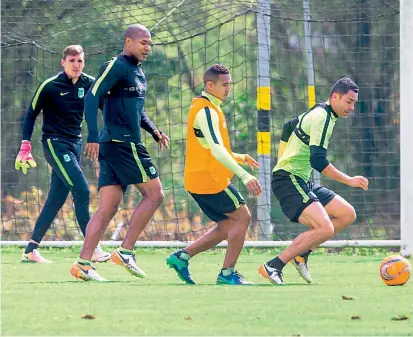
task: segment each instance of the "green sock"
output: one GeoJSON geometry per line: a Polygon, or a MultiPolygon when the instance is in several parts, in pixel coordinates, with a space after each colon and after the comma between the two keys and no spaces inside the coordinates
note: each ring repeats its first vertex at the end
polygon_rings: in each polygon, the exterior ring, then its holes
{"type": "Polygon", "coordinates": [[[89,265],[92,263],[88,260],[83,259],[79,256],[77,260],[77,263],[79,263],[83,265],[89,265]]]}
{"type": "Polygon", "coordinates": [[[121,246],[119,249],[120,253],[123,254],[127,255],[131,255],[133,254],[133,250],[131,250],[124,248],[121,246]]]}
{"type": "Polygon", "coordinates": [[[223,276],[227,276],[231,275],[234,271],[236,269],[232,268],[223,268],[222,271],[223,276]]]}

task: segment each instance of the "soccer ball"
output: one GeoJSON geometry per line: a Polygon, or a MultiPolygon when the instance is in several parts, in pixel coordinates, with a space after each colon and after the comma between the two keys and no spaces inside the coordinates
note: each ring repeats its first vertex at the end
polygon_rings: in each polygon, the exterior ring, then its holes
{"type": "Polygon", "coordinates": [[[380,272],[381,278],[386,285],[391,286],[400,286],[405,284],[409,280],[411,272],[411,268],[410,264],[407,259],[401,256],[394,255],[385,258],[382,262],[380,266],[380,272]]]}

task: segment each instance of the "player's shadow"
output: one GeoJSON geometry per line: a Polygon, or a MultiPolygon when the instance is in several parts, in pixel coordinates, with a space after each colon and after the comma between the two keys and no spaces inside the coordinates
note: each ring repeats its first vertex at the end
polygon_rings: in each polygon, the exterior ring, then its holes
{"type": "Polygon", "coordinates": [[[165,283],[142,283],[134,281],[111,281],[117,283],[130,283],[131,286],[138,287],[197,287],[195,288],[204,287],[214,287],[223,288],[221,287],[230,288],[245,288],[268,287],[278,288],[291,287],[295,287],[306,286],[310,287],[316,285],[316,283],[309,284],[301,283],[292,283],[281,285],[283,286],[273,284],[255,283],[252,285],[245,285],[237,286],[221,284],[209,283],[186,284],[184,283],[169,283],[171,282],[165,283]]]}
{"type": "MultiPolygon", "coordinates": [[[[112,283],[128,284],[132,286],[141,287],[171,287],[169,286],[178,287],[220,287],[233,288],[233,285],[219,285],[212,283],[204,283],[192,285],[193,284],[175,283],[149,283],[145,281],[141,282],[134,280],[108,280],[104,282],[89,281],[87,282],[79,280],[63,280],[61,281],[25,281],[15,282],[15,284],[62,284],[67,283],[76,284],[114,284],[112,283]]],[[[308,284],[302,283],[290,283],[282,285],[278,285],[267,283],[256,283],[252,285],[243,285],[235,286],[235,288],[246,288],[267,287],[271,287],[279,289],[286,287],[292,287],[303,286],[312,287],[318,285],[317,283],[308,284]]]]}
{"type": "Polygon", "coordinates": [[[268,287],[281,288],[293,286],[295,287],[298,286],[306,286],[311,287],[317,284],[315,283],[310,284],[302,283],[290,283],[281,285],[269,284],[255,284],[250,287],[268,287]]]}
{"type": "Polygon", "coordinates": [[[19,282],[13,282],[16,284],[39,284],[37,285],[44,284],[60,284],[69,283],[76,284],[74,283],[83,284],[99,284],[112,283],[116,283],[116,281],[95,282],[92,281],[92,282],[89,281],[87,282],[79,280],[66,280],[64,281],[31,281],[23,282],[25,281],[19,282]]]}

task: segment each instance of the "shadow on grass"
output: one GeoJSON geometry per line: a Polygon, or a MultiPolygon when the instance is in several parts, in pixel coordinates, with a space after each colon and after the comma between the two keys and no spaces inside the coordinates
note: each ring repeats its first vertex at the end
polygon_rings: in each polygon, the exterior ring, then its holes
{"type": "MultiPolygon", "coordinates": [[[[209,284],[200,284],[192,285],[180,283],[148,283],[131,280],[109,280],[105,282],[90,281],[72,280],[63,280],[61,281],[39,281],[15,282],[15,284],[39,284],[37,285],[46,284],[62,284],[66,283],[89,284],[127,284],[132,286],[141,287],[180,287],[188,287],[192,288],[205,287],[223,287],[230,288],[234,286],[230,285],[218,285],[213,283],[209,284]]],[[[315,286],[318,284],[312,284],[310,285],[302,283],[289,283],[281,286],[270,284],[257,284],[251,285],[235,286],[237,288],[246,288],[267,287],[271,287],[281,289],[285,287],[308,286],[315,286]]]]}

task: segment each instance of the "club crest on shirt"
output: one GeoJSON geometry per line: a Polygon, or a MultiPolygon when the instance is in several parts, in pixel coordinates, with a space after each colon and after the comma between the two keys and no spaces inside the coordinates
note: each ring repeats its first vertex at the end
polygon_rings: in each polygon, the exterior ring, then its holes
{"type": "Polygon", "coordinates": [[[70,162],[71,159],[70,158],[69,154],[65,154],[64,153],[63,158],[65,162],[70,162]]]}
{"type": "Polygon", "coordinates": [[[78,96],[79,98],[83,98],[85,94],[84,88],[78,88],[78,96]]]}
{"type": "Polygon", "coordinates": [[[144,95],[146,90],[146,88],[145,83],[143,83],[137,78],[135,78],[135,82],[136,86],[135,87],[135,91],[138,92],[139,95],[144,95]]]}

